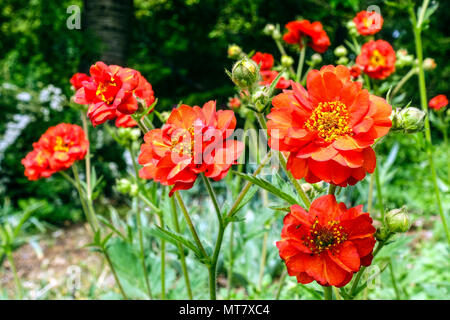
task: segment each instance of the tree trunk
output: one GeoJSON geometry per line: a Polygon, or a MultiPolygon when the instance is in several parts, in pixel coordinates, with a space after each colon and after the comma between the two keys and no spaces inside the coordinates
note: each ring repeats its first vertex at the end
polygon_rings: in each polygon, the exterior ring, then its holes
{"type": "MultiPolygon", "coordinates": [[[[133,13],[133,0],[84,0],[84,8],[82,21],[84,31],[93,35],[100,43],[100,54],[97,58],[107,64],[116,64],[121,66],[125,66],[127,53],[128,42],[131,32],[131,20],[133,13]]],[[[80,69],[86,72],[94,61],[86,61],[90,59],[82,59],[80,69]]],[[[92,37],[85,37],[88,39],[92,37]]]]}

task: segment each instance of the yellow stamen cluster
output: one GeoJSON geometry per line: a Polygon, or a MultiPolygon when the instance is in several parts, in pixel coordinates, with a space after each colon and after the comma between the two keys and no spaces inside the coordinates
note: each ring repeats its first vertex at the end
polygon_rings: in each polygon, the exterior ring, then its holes
{"type": "Polygon", "coordinates": [[[54,151],[61,152],[68,152],[69,150],[69,146],[63,141],[62,137],[58,136],[56,138],[54,149],[54,151]]]}
{"type": "Polygon", "coordinates": [[[110,81],[106,82],[100,82],[98,86],[96,91],[96,95],[101,98],[101,100],[108,104],[110,104],[113,102],[114,98],[113,96],[107,99],[104,94],[105,91],[107,91],[108,87],[113,86],[117,86],[113,77],[111,77],[110,81]]]}
{"type": "Polygon", "coordinates": [[[385,66],[386,62],[386,59],[378,50],[374,50],[370,58],[370,65],[374,67],[383,66],[385,66]]]}
{"type": "Polygon", "coordinates": [[[331,142],[344,135],[352,135],[353,132],[349,126],[349,113],[346,105],[339,101],[334,101],[332,102],[320,102],[313,112],[309,119],[305,123],[305,127],[309,130],[315,132],[327,142],[331,142]]]}
{"type": "Polygon", "coordinates": [[[177,152],[180,156],[185,155],[191,155],[192,157],[194,150],[194,127],[191,127],[187,129],[183,129],[178,132],[177,132],[171,137],[171,141],[172,151],[177,152]]]}
{"type": "Polygon", "coordinates": [[[343,242],[347,240],[347,235],[344,231],[344,227],[340,226],[338,221],[329,221],[326,226],[320,226],[317,217],[313,224],[310,228],[309,236],[302,238],[303,244],[309,248],[313,254],[319,254],[326,250],[334,249],[333,252],[339,253],[339,250],[334,248],[343,242]]]}

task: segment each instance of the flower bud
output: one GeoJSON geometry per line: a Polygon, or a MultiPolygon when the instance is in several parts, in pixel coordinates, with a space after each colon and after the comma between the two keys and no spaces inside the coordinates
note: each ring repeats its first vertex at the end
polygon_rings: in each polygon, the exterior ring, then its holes
{"type": "Polygon", "coordinates": [[[353,20],[351,20],[347,22],[346,26],[348,30],[350,36],[354,36],[355,37],[359,35],[359,34],[356,27],[355,22],[354,24],[353,20]]]}
{"type": "Polygon", "coordinates": [[[283,67],[289,67],[293,65],[294,63],[294,61],[292,57],[285,55],[284,54],[281,58],[281,63],[283,67]]]}
{"type": "Polygon", "coordinates": [[[421,110],[417,108],[413,107],[409,107],[402,109],[395,109],[391,115],[392,125],[392,130],[402,130],[406,133],[413,133],[421,131],[424,125],[425,113],[421,110]]]}
{"type": "Polygon", "coordinates": [[[168,120],[170,116],[170,112],[166,111],[162,112],[160,114],[160,120],[164,123],[168,121],[166,120],[168,120]]]}
{"type": "Polygon", "coordinates": [[[388,239],[391,233],[388,228],[382,226],[376,230],[375,237],[378,241],[384,241],[388,239]]]}
{"type": "Polygon", "coordinates": [[[314,64],[318,64],[322,62],[322,58],[321,54],[317,53],[314,53],[311,57],[311,62],[314,64]]]}
{"type": "Polygon", "coordinates": [[[411,225],[411,223],[409,215],[408,215],[405,207],[403,207],[399,209],[395,209],[388,212],[385,217],[386,224],[389,229],[392,233],[402,233],[408,231],[411,225]]]}
{"type": "Polygon", "coordinates": [[[130,196],[135,197],[138,195],[139,189],[137,185],[138,184],[132,184],[130,187],[129,194],[130,196]]]}
{"type": "Polygon", "coordinates": [[[423,62],[423,67],[425,71],[430,71],[435,69],[437,65],[436,64],[435,60],[431,58],[425,58],[423,62]]]}
{"type": "Polygon", "coordinates": [[[272,24],[268,24],[264,27],[263,32],[263,33],[269,36],[273,36],[273,34],[276,29],[274,25],[272,24]]]}
{"type": "Polygon", "coordinates": [[[248,89],[254,86],[254,84],[258,82],[260,78],[259,68],[254,61],[247,58],[243,58],[235,63],[232,69],[231,78],[234,83],[241,89],[248,89]]]}
{"type": "Polygon", "coordinates": [[[343,57],[347,55],[348,53],[347,49],[343,46],[341,45],[337,47],[336,47],[334,51],[335,56],[339,57],[343,57]]]}
{"type": "Polygon", "coordinates": [[[127,179],[123,178],[116,181],[116,187],[119,192],[124,194],[128,194],[130,192],[131,186],[131,182],[127,179]]]}
{"type": "Polygon", "coordinates": [[[227,52],[228,54],[228,58],[234,59],[238,59],[240,58],[242,54],[242,50],[238,45],[234,44],[233,44],[229,46],[227,52]]]}
{"type": "Polygon", "coordinates": [[[338,65],[344,65],[348,64],[349,60],[346,56],[342,56],[344,57],[340,57],[337,62],[338,65]]]}

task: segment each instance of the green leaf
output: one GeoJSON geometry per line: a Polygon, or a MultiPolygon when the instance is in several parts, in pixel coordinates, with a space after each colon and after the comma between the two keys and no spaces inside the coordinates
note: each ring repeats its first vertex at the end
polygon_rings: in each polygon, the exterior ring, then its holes
{"type": "Polygon", "coordinates": [[[256,185],[270,192],[280,198],[291,204],[298,204],[298,201],[293,197],[287,193],[276,187],[271,183],[265,179],[256,177],[250,174],[235,172],[235,174],[236,174],[256,185]]]}
{"type": "Polygon", "coordinates": [[[253,198],[255,194],[258,190],[259,189],[254,186],[251,187],[251,188],[246,194],[238,206],[231,212],[230,211],[230,216],[232,216],[234,215],[241,209],[253,198]]]}

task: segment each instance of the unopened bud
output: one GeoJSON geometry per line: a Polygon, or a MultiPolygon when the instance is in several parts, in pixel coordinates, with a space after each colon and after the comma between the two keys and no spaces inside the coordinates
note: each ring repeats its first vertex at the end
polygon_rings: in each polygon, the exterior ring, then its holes
{"type": "Polygon", "coordinates": [[[347,55],[348,53],[347,49],[343,46],[341,45],[337,47],[336,47],[334,51],[335,56],[339,57],[343,57],[347,55]]]}
{"type": "Polygon", "coordinates": [[[232,69],[231,78],[234,83],[241,89],[248,89],[252,87],[259,81],[260,77],[259,69],[257,65],[254,61],[247,58],[244,58],[235,63],[232,69]]]}
{"type": "Polygon", "coordinates": [[[274,25],[272,24],[268,24],[264,27],[263,32],[263,33],[269,36],[272,36],[274,32],[276,29],[274,25]]]}
{"type": "Polygon", "coordinates": [[[409,216],[407,212],[405,207],[403,207],[399,209],[395,209],[388,212],[385,217],[386,224],[390,231],[394,233],[402,233],[408,231],[411,225],[410,217],[409,216]]]}
{"type": "Polygon", "coordinates": [[[421,110],[417,108],[413,107],[409,107],[402,109],[395,109],[391,115],[392,125],[392,130],[400,130],[406,133],[413,133],[421,131],[424,125],[425,113],[421,110]]]}
{"type": "Polygon", "coordinates": [[[435,69],[437,65],[436,64],[435,60],[431,58],[425,58],[423,62],[423,67],[425,71],[430,71],[435,69]]]}
{"type": "Polygon", "coordinates": [[[124,194],[128,194],[130,192],[131,186],[131,182],[127,179],[123,178],[116,181],[116,187],[119,192],[124,194]]]}
{"type": "Polygon", "coordinates": [[[233,44],[229,46],[227,51],[228,57],[229,58],[234,59],[238,59],[241,57],[242,53],[242,48],[235,44],[233,44]]]}
{"type": "Polygon", "coordinates": [[[391,233],[388,228],[387,228],[383,226],[376,230],[375,237],[378,241],[384,241],[388,239],[391,233]]]}
{"type": "Polygon", "coordinates": [[[289,67],[293,65],[294,61],[292,57],[285,55],[284,54],[281,58],[281,63],[283,67],[289,67]]]}
{"type": "Polygon", "coordinates": [[[358,32],[355,24],[353,21],[354,20],[351,20],[347,22],[346,26],[350,35],[353,36],[358,36],[358,32]]]}
{"type": "Polygon", "coordinates": [[[348,64],[349,60],[346,56],[342,56],[344,57],[340,57],[337,62],[338,65],[344,65],[348,64]]]}
{"type": "Polygon", "coordinates": [[[317,53],[314,53],[311,57],[311,62],[314,64],[318,64],[322,62],[322,58],[321,54],[317,53]]]}
{"type": "Polygon", "coordinates": [[[132,184],[130,187],[129,194],[130,196],[135,197],[138,195],[139,189],[137,185],[136,184],[132,184]]]}

